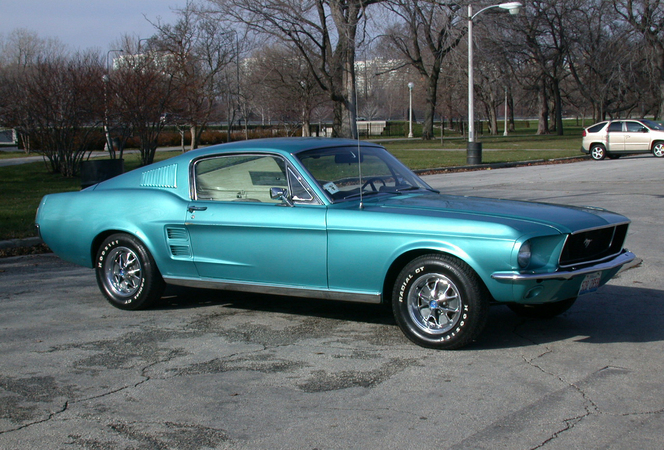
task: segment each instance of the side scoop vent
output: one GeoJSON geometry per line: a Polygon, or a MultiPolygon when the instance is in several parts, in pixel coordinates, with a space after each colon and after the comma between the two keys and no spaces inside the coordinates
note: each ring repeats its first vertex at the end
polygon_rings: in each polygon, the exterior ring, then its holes
{"type": "Polygon", "coordinates": [[[166,233],[167,243],[171,253],[174,258],[191,258],[192,256],[190,241],[187,229],[182,227],[166,227],[166,233]]]}
{"type": "Polygon", "coordinates": [[[177,186],[176,180],[177,172],[177,165],[175,164],[170,165],[146,171],[142,173],[140,186],[147,187],[176,188],[177,186]]]}

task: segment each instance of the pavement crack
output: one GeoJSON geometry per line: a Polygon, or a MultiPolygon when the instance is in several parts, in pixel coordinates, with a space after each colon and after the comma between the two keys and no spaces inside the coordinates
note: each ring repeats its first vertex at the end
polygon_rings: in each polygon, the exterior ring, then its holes
{"type": "MultiPolygon", "coordinates": [[[[589,416],[597,414],[601,414],[600,408],[586,392],[578,384],[565,380],[565,378],[552,372],[546,370],[540,365],[534,362],[548,354],[553,353],[552,349],[545,347],[547,350],[532,358],[522,357],[525,363],[545,374],[555,378],[566,386],[570,388],[581,396],[585,412],[586,413],[562,419],[564,426],[560,429],[556,431],[549,437],[538,445],[530,449],[532,450],[539,449],[558,438],[562,434],[573,429],[579,423],[589,416]]],[[[596,375],[609,367],[604,367],[595,372],[596,375]]]]}
{"type": "Polygon", "coordinates": [[[69,407],[69,401],[65,401],[61,409],[57,411],[52,412],[45,418],[38,420],[32,421],[28,423],[23,424],[17,427],[0,431],[0,435],[1,435],[18,431],[37,425],[45,423],[50,421],[59,415],[65,412],[69,407]]]}

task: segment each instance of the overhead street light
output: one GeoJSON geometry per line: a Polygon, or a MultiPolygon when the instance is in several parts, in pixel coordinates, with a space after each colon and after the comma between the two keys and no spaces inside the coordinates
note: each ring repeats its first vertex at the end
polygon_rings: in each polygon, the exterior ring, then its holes
{"type": "Polygon", "coordinates": [[[474,92],[473,69],[473,20],[480,14],[490,9],[499,8],[508,11],[511,15],[515,15],[519,13],[522,6],[521,2],[507,2],[488,6],[473,14],[472,4],[468,4],[468,123],[467,163],[470,165],[481,164],[482,160],[482,143],[475,141],[474,108],[474,92]]]}

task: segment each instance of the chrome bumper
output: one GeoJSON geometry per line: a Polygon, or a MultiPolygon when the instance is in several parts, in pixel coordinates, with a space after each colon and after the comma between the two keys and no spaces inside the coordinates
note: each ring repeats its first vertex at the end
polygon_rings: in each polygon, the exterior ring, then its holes
{"type": "Polygon", "coordinates": [[[633,261],[636,257],[632,252],[625,251],[612,260],[602,263],[576,270],[542,273],[526,273],[504,272],[496,272],[491,275],[492,278],[498,280],[520,281],[539,280],[550,280],[555,279],[568,280],[578,276],[585,275],[590,273],[609,270],[618,268],[633,261]]]}

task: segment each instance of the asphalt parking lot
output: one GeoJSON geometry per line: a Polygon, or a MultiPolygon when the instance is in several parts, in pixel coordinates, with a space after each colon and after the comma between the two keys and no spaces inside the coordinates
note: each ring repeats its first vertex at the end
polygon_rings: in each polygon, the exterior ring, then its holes
{"type": "Polygon", "coordinates": [[[644,261],[623,272],[600,291],[580,298],[571,310],[552,320],[521,319],[502,306],[492,308],[488,326],[478,342],[461,351],[434,351],[414,346],[400,333],[388,310],[380,307],[200,290],[169,289],[162,308],[129,313],[109,306],[98,291],[93,271],[64,263],[51,254],[0,259],[0,449],[381,449],[428,448],[451,449],[607,449],[664,448],[664,384],[662,380],[664,337],[663,222],[662,159],[640,157],[426,176],[431,185],[450,194],[522,199],[576,205],[597,205],[626,215],[633,220],[626,246],[644,261]]]}

